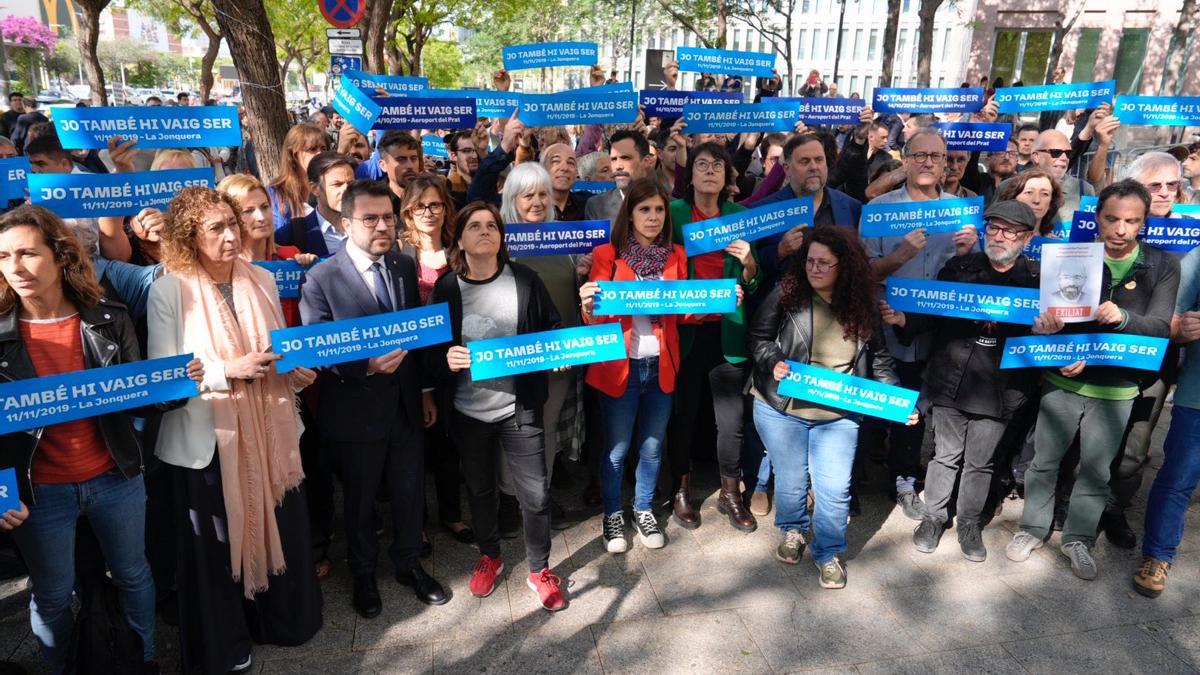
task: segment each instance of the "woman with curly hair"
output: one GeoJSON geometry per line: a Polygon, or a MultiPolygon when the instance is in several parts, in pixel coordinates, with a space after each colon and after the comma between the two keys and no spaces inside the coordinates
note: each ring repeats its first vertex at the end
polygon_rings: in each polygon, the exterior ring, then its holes
{"type": "MultiPolygon", "coordinates": [[[[842,227],[822,226],[805,230],[802,247],[750,323],[748,339],[754,366],[750,387],[754,400],[754,421],[776,471],[776,525],[785,537],[775,556],[786,564],[798,564],[806,544],[805,533],[813,526],[812,557],[820,572],[820,585],[825,588],[844,588],[847,576],[841,554],[845,552],[851,480],[860,416],[832,407],[780,395],[777,384],[790,373],[789,360],[890,384],[899,384],[882,335],[874,282],[865,250],[857,235],[842,227]],[[806,503],[810,483],[815,496],[814,517],[809,515],[806,503]]],[[[917,422],[915,412],[908,424],[917,422]]]]}
{"type": "Polygon", "coordinates": [[[286,227],[291,219],[306,216],[310,210],[309,202],[311,187],[307,177],[308,164],[317,154],[329,150],[329,136],[317,126],[306,123],[294,126],[288,132],[284,140],[278,174],[267,188],[273,214],[275,230],[286,227]]]}
{"type": "Polygon", "coordinates": [[[1061,184],[1048,172],[1039,168],[1030,168],[1001,183],[1001,190],[991,203],[996,203],[1009,200],[1016,200],[1026,204],[1033,210],[1038,223],[1037,234],[1041,236],[1054,236],[1057,214],[1064,200],[1061,184]]]}
{"type": "Polygon", "coordinates": [[[322,601],[312,554],[298,438],[301,430],[293,395],[316,380],[314,371],[300,367],[281,375],[274,366],[280,357],[270,343],[271,331],[286,327],[273,274],[244,259],[239,205],[228,195],[206,188],[193,187],[182,190],[171,202],[163,239],[164,263],[168,273],[152,284],[148,303],[149,355],[154,358],[192,352],[205,365],[199,396],[163,416],[155,454],[169,469],[175,505],[182,669],[214,673],[249,669],[253,642],[290,646],[305,643],[321,626],[322,601]]]}

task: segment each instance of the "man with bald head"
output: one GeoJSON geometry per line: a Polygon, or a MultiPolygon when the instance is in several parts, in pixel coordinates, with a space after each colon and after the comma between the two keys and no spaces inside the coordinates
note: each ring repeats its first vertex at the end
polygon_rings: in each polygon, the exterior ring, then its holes
{"type": "Polygon", "coordinates": [[[575,153],[570,146],[563,143],[555,143],[548,146],[541,152],[540,161],[551,177],[552,201],[554,208],[554,220],[563,221],[577,221],[585,219],[584,210],[588,195],[584,193],[572,193],[571,190],[577,178],[577,159],[575,153]]]}
{"type": "Polygon", "coordinates": [[[1070,162],[1071,141],[1064,134],[1056,130],[1050,129],[1040,133],[1034,145],[1033,158],[1038,167],[1050,173],[1061,185],[1064,199],[1056,217],[1057,221],[1071,221],[1074,213],[1079,207],[1081,195],[1095,195],[1094,189],[1084,179],[1067,175],[1070,162]]]}

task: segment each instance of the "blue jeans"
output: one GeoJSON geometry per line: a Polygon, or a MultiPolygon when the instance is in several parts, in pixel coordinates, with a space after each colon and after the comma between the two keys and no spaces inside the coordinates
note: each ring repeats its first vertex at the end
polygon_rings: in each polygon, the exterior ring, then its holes
{"type": "Polygon", "coordinates": [[[80,517],[87,517],[120,595],[128,624],[143,640],[145,660],[152,659],[155,618],[155,589],[144,550],[146,498],[142,476],[126,479],[116,469],[81,483],[32,485],[34,500],[27,520],[13,531],[13,536],[27,564],[32,584],[30,604],[32,631],[40,643],[44,657],[53,672],[62,672],[74,621],[71,606],[75,582],[75,553],[76,523],[80,517]]]}
{"type": "Polygon", "coordinates": [[[1171,412],[1172,419],[1164,445],[1164,462],[1154,481],[1147,501],[1142,555],[1172,563],[1183,535],[1185,524],[1185,513],[1189,505],[1191,496],[1200,481],[1200,409],[1176,405],[1171,412]]]}
{"type": "Polygon", "coordinates": [[[658,381],[659,363],[657,357],[642,359],[630,359],[628,381],[624,394],[616,399],[601,393],[600,399],[606,454],[600,465],[601,486],[605,516],[621,511],[621,492],[624,463],[632,442],[636,442],[639,452],[633,507],[639,511],[651,511],[661,459],[662,446],[672,408],[672,394],[663,392],[658,381]]]}
{"type": "Polygon", "coordinates": [[[846,535],[849,507],[851,478],[859,425],[858,417],[848,417],[826,422],[813,422],[779,412],[759,399],[754,401],[754,422],[771,458],[775,474],[775,525],[783,532],[795,530],[806,532],[812,523],[814,535],[810,546],[814,561],[821,565],[847,550],[846,535]],[[807,494],[811,483],[814,494],[814,517],[807,511],[807,494]]]}

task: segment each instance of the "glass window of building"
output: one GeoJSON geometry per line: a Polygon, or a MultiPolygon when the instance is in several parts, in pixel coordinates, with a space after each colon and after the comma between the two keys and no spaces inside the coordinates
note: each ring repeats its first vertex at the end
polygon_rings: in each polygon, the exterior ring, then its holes
{"type": "Polygon", "coordinates": [[[1118,93],[1136,94],[1140,87],[1146,55],[1149,33],[1149,28],[1124,28],[1117,52],[1114,74],[1118,93]]]}

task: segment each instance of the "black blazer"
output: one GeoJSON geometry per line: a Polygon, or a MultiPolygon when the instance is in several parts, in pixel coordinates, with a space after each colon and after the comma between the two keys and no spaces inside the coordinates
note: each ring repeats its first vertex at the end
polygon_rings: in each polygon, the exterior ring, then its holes
{"type": "MultiPolygon", "coordinates": [[[[350,361],[322,369],[319,374],[320,390],[317,421],[324,437],[337,442],[374,442],[386,437],[398,413],[402,410],[407,416],[408,423],[418,428],[422,426],[421,400],[422,356],[415,352],[408,355],[394,373],[367,375],[367,360],[350,361]]],[[[325,262],[310,268],[302,284],[299,306],[303,325],[357,318],[380,313],[375,298],[355,267],[346,248],[325,262]]],[[[415,262],[407,256],[389,250],[383,257],[392,286],[403,301],[403,309],[420,307],[415,262]]]]}

